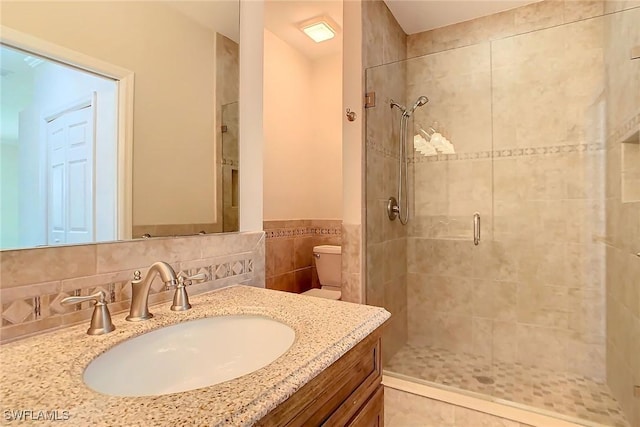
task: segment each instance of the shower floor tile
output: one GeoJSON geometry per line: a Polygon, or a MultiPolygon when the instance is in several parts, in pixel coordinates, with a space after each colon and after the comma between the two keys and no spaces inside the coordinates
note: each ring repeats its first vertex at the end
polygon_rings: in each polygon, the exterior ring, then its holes
{"type": "Polygon", "coordinates": [[[386,370],[407,376],[499,398],[610,426],[621,427],[629,427],[620,407],[611,394],[607,385],[575,374],[555,372],[516,363],[500,362],[491,363],[480,356],[455,353],[445,350],[428,347],[418,347],[407,344],[398,351],[385,367],[386,370]]]}

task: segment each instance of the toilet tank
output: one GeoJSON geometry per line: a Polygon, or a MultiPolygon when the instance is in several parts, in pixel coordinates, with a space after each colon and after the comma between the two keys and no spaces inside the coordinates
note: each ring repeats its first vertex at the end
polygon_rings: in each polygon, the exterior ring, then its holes
{"type": "Polygon", "coordinates": [[[321,286],[341,287],[341,246],[325,245],[313,247],[313,252],[316,264],[317,273],[321,286]]]}

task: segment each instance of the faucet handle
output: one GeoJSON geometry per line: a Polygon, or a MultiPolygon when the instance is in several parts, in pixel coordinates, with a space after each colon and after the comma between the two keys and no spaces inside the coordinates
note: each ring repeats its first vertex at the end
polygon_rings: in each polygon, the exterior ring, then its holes
{"type": "Polygon", "coordinates": [[[106,301],[106,294],[104,291],[100,290],[89,296],[75,296],[64,298],[60,303],[64,305],[76,304],[89,301],[96,301],[93,312],[89,329],[87,331],[87,335],[99,335],[108,333],[116,329],[114,325],[113,325],[106,301]]]}
{"type": "Polygon", "coordinates": [[[170,309],[173,311],[185,311],[191,309],[192,305],[190,304],[186,288],[187,285],[191,285],[195,281],[203,281],[207,279],[207,275],[203,273],[190,276],[184,276],[180,275],[178,278],[178,282],[176,286],[176,290],[174,294],[173,303],[170,309]]]}
{"type": "Polygon", "coordinates": [[[204,273],[201,273],[190,276],[184,276],[180,275],[178,278],[178,284],[179,286],[181,282],[185,285],[191,285],[194,281],[197,282],[201,282],[206,280],[208,276],[204,273]]]}

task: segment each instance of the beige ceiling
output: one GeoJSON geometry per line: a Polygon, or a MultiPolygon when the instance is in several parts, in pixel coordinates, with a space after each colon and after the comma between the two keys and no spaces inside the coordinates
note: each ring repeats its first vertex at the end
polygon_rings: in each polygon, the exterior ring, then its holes
{"type": "Polygon", "coordinates": [[[390,10],[406,34],[413,34],[489,15],[535,2],[541,0],[384,0],[390,10]]]}
{"type": "Polygon", "coordinates": [[[303,1],[297,0],[265,0],[264,24],[266,29],[310,59],[314,60],[327,55],[338,53],[342,51],[342,0],[303,1]],[[317,44],[309,38],[298,28],[297,24],[319,16],[329,16],[339,27],[336,36],[332,39],[317,44]]]}

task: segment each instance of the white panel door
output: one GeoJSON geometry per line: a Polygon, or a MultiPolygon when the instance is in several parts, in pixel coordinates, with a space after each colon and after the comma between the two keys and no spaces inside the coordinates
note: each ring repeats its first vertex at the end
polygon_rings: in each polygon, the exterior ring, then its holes
{"type": "Polygon", "coordinates": [[[49,244],[59,244],[66,243],[66,202],[66,149],[65,136],[66,130],[62,123],[65,120],[60,119],[49,123],[47,127],[47,140],[49,163],[48,180],[49,184],[48,197],[49,209],[48,207],[49,244]]]}
{"type": "Polygon", "coordinates": [[[48,214],[49,226],[49,244],[78,243],[85,243],[94,241],[94,159],[94,108],[91,106],[62,114],[47,124],[47,135],[49,151],[49,210],[48,214]]]}

